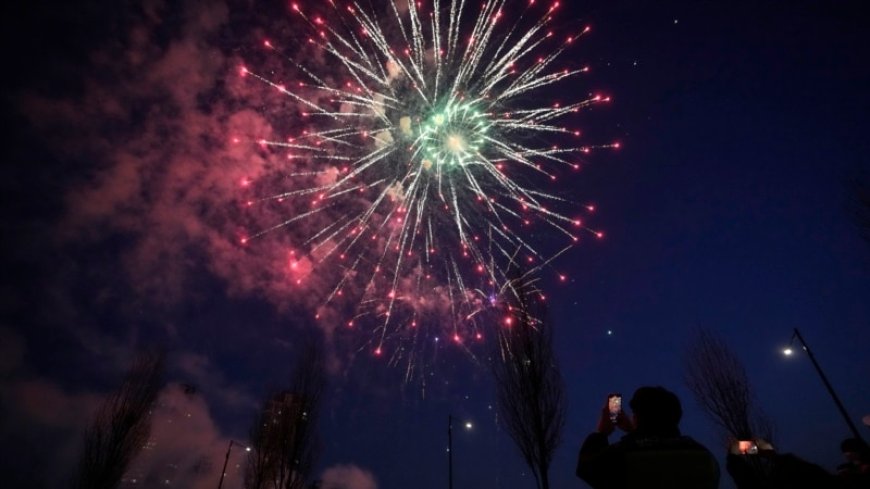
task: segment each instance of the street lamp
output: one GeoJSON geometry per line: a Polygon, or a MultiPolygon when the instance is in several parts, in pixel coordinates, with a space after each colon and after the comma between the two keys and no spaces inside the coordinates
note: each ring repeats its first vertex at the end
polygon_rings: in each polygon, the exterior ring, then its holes
{"type": "Polygon", "coordinates": [[[844,406],[840,400],[814,356],[808,345],[797,328],[794,328],[792,337],[788,347],[784,348],[782,352],[786,356],[790,356],[794,353],[791,347],[796,338],[800,343],[802,348],[807,354],[817,372],[844,419],[855,437],[856,438],[863,441],[863,439],[852,420],[847,413],[844,406]]]}
{"type": "Polygon", "coordinates": [[[452,414],[448,414],[448,446],[447,450],[448,454],[448,475],[449,489],[453,489],[453,468],[452,445],[452,414]]]}
{"type": "MultiPolygon", "coordinates": [[[[453,425],[452,420],[453,420],[451,413],[448,417],[448,446],[447,450],[448,454],[448,477],[449,489],[453,489],[453,468],[452,431],[453,425]]],[[[473,429],[473,424],[470,420],[463,423],[463,427],[467,430],[473,429]]]]}
{"type": "Polygon", "coordinates": [[[222,485],[225,475],[229,457],[233,446],[234,445],[244,446],[246,451],[249,452],[251,451],[251,447],[242,444],[231,439],[229,442],[228,448],[226,453],[225,460],[221,474],[219,482],[218,489],[221,489],[222,485]]]}

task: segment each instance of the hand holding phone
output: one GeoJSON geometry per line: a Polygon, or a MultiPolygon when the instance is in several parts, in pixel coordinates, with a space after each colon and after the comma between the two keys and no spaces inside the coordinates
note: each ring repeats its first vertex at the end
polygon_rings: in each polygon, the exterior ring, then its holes
{"type": "Polygon", "coordinates": [[[616,422],[619,415],[622,411],[622,398],[621,394],[617,393],[613,393],[608,396],[608,410],[610,414],[610,418],[612,422],[616,422]]]}
{"type": "Polygon", "coordinates": [[[740,453],[745,455],[750,454],[758,454],[758,447],[756,443],[752,440],[741,440],[737,442],[738,444],[738,449],[740,453]]]}

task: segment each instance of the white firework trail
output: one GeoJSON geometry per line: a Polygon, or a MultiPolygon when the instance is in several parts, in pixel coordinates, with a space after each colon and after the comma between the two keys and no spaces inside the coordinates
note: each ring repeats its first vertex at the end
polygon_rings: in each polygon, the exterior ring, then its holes
{"type": "Polygon", "coordinates": [[[483,336],[477,312],[496,304],[519,267],[530,278],[578,241],[580,231],[601,235],[558,209],[581,207],[547,190],[562,169],[577,170],[577,157],[599,147],[618,147],[618,143],[597,146],[552,144],[579,137],[579,132],[558,123],[570,115],[609,98],[597,95],[563,105],[544,100],[547,90],[586,71],[587,67],[555,68],[556,61],[589,27],[558,37],[551,26],[558,1],[547,7],[493,0],[473,4],[464,0],[434,0],[426,3],[389,0],[379,9],[357,2],[341,3],[330,1],[309,9],[292,4],[292,11],[305,25],[307,47],[291,54],[267,41],[263,45],[289,63],[298,80],[285,84],[243,67],[241,72],[276,89],[302,109],[287,116],[310,128],[286,140],[259,140],[264,148],[287,153],[286,190],[258,200],[262,204],[285,201],[304,202],[310,207],[244,239],[243,243],[284,227],[318,223],[302,245],[324,267],[339,266],[336,283],[324,301],[330,303],[350,290],[361,290],[349,328],[368,321],[372,353],[382,355],[390,338],[402,339],[389,355],[393,362],[406,357],[412,370],[414,348],[403,341],[452,339],[457,345],[483,336]],[[534,221],[565,237],[565,247],[547,255],[537,249],[529,229],[534,221]],[[445,306],[452,320],[431,319],[443,325],[421,334],[426,309],[442,314],[445,306]],[[442,294],[441,309],[424,297],[442,294]],[[520,11],[509,24],[504,13],[510,8],[520,11]],[[324,59],[309,63],[312,52],[324,59]]]}

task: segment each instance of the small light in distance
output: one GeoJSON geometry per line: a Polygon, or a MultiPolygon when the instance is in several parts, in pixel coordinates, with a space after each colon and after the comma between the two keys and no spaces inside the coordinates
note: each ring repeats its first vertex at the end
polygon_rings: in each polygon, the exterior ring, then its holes
{"type": "Polygon", "coordinates": [[[785,356],[790,356],[793,354],[793,350],[791,347],[787,347],[783,349],[782,352],[785,356]]]}
{"type": "Polygon", "coordinates": [[[464,425],[465,429],[467,430],[471,430],[473,427],[473,425],[471,421],[466,421],[464,425]]]}

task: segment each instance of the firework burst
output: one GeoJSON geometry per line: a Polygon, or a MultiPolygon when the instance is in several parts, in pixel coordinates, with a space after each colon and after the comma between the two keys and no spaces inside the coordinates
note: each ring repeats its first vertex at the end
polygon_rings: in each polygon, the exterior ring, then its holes
{"type": "Polygon", "coordinates": [[[558,35],[551,26],[558,2],[543,7],[530,0],[509,22],[506,18],[507,1],[430,0],[426,2],[388,1],[381,11],[357,2],[329,2],[308,9],[293,3],[292,12],[305,27],[304,46],[282,47],[265,40],[265,49],[282,57],[295,79],[286,81],[243,67],[240,74],[271,86],[297,107],[282,116],[292,120],[293,133],[283,140],[259,139],[264,150],[288,158],[281,173],[283,189],[249,203],[267,206],[292,202],[293,214],[243,239],[243,243],[281,228],[298,226],[313,230],[296,246],[334,281],[323,303],[351,300],[356,306],[345,325],[367,330],[370,352],[413,364],[415,345],[423,341],[466,344],[484,338],[485,326],[477,313],[497,306],[521,267],[530,278],[578,241],[583,230],[601,238],[601,233],[586,227],[574,213],[593,209],[570,202],[551,190],[559,173],[578,169],[577,158],[599,146],[563,143],[581,135],[561,122],[576,112],[609,98],[595,94],[563,105],[544,98],[544,91],[589,70],[583,66],[556,67],[564,51],[590,28],[558,35]],[[534,225],[548,227],[548,252],[542,252],[531,231],[534,225]],[[552,236],[563,236],[562,244],[552,247],[552,236]]]}

